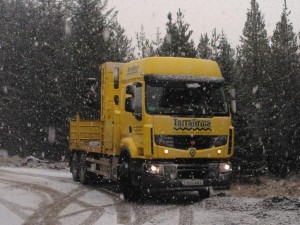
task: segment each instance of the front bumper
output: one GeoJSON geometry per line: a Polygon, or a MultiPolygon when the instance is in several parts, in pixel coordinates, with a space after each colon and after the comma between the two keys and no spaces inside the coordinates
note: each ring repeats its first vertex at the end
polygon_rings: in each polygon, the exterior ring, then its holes
{"type": "Polygon", "coordinates": [[[148,192],[165,191],[194,191],[206,189],[208,187],[212,187],[215,189],[228,189],[230,185],[231,176],[231,172],[223,173],[220,172],[220,162],[211,162],[182,164],[155,162],[163,165],[164,169],[163,173],[159,174],[154,174],[148,173],[143,170],[143,165],[136,165],[136,167],[131,169],[132,179],[133,185],[138,186],[144,190],[147,190],[148,192]]]}

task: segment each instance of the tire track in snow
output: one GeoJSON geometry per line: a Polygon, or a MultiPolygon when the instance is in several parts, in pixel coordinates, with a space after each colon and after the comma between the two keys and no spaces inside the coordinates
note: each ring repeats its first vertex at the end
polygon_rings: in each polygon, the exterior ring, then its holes
{"type": "Polygon", "coordinates": [[[79,197],[85,193],[82,187],[80,187],[66,194],[62,193],[58,191],[43,185],[25,182],[17,181],[6,179],[1,178],[0,180],[7,183],[14,184],[18,184],[19,186],[18,188],[34,193],[43,198],[42,200],[33,214],[26,219],[25,225],[40,224],[42,220],[46,224],[59,224],[58,215],[62,209],[69,204],[62,204],[65,202],[70,203],[73,201],[77,201],[77,197],[79,197]],[[50,195],[52,202],[50,203],[45,194],[50,195]]]}
{"type": "MultiPolygon", "coordinates": [[[[46,193],[36,192],[32,190],[31,185],[30,187],[28,183],[19,182],[6,179],[0,178],[0,181],[9,185],[12,185],[8,188],[19,189],[33,193],[39,196],[42,200],[42,202],[49,202],[49,200],[47,197],[46,193]]],[[[0,203],[14,213],[24,220],[30,216],[30,214],[28,213],[23,212],[23,210],[30,211],[32,211],[34,214],[35,209],[30,207],[28,207],[15,203],[5,200],[3,201],[0,202],[0,203]]]]}
{"type": "MultiPolygon", "coordinates": [[[[13,211],[18,214],[21,218],[25,219],[24,225],[39,224],[47,224],[52,225],[61,224],[61,219],[67,219],[83,213],[90,212],[90,214],[87,218],[83,218],[82,225],[91,225],[97,222],[105,212],[105,208],[114,207],[116,211],[117,223],[122,224],[140,225],[151,221],[160,214],[170,214],[170,211],[179,211],[178,225],[188,224],[192,224],[193,220],[193,212],[183,207],[179,208],[172,198],[169,199],[171,206],[159,204],[154,209],[151,205],[148,207],[142,203],[129,203],[121,199],[116,191],[108,185],[104,184],[89,186],[84,186],[71,180],[68,180],[64,178],[58,178],[54,176],[48,176],[25,173],[19,173],[0,169],[0,174],[7,174],[8,178],[12,179],[8,174],[21,175],[25,175],[30,177],[61,181],[74,184],[76,188],[68,193],[63,193],[45,185],[48,184],[40,184],[30,183],[30,179],[26,182],[4,179],[0,179],[5,182],[19,186],[18,187],[39,195],[42,199],[42,201],[36,210],[30,209],[34,212],[30,215],[22,214],[22,207],[16,206],[15,207],[11,206],[13,211]],[[90,191],[98,191],[107,195],[112,199],[113,204],[98,206],[79,200],[90,191]],[[79,210],[74,211],[61,215],[59,214],[72,203],[81,206],[79,210]]],[[[180,199],[178,203],[182,204],[180,199]]]]}
{"type": "Polygon", "coordinates": [[[147,222],[151,222],[149,221],[154,218],[159,214],[165,213],[172,210],[176,210],[178,206],[167,206],[155,208],[156,209],[150,212],[149,213],[149,209],[147,207],[143,207],[141,208],[137,203],[135,208],[134,206],[135,217],[136,217],[135,221],[132,222],[131,225],[141,225],[147,222]]]}
{"type": "Polygon", "coordinates": [[[193,210],[188,207],[180,207],[179,210],[179,223],[177,224],[182,225],[192,225],[193,223],[193,210]]]}
{"type": "MultiPolygon", "coordinates": [[[[38,224],[40,220],[45,224],[60,224],[59,219],[59,213],[71,203],[76,201],[77,199],[85,194],[85,191],[82,190],[82,188],[78,188],[66,194],[62,194],[52,189],[48,189],[46,188],[46,192],[51,195],[53,201],[54,202],[50,204],[46,204],[42,203],[34,213],[33,215],[28,218],[24,225],[38,224]]],[[[34,185],[34,187],[33,188],[39,191],[44,191],[46,187],[42,186],[38,185],[34,185]]]]}
{"type": "Polygon", "coordinates": [[[68,193],[63,193],[42,184],[30,183],[30,179],[26,182],[17,181],[10,177],[9,174],[18,175],[25,175],[29,177],[48,179],[62,181],[66,181],[62,178],[58,178],[50,176],[39,175],[28,173],[19,173],[0,169],[1,177],[7,176],[9,179],[0,179],[3,182],[14,185],[18,188],[37,194],[42,197],[42,201],[36,210],[32,209],[33,213],[31,216],[23,213],[16,207],[12,207],[9,209],[18,214],[21,218],[26,219],[25,225],[42,223],[51,225],[56,224],[60,224],[60,219],[65,219],[86,212],[91,212],[89,217],[83,220],[82,224],[88,225],[89,224],[95,224],[105,212],[105,208],[115,207],[117,212],[117,219],[120,224],[126,224],[132,218],[130,217],[131,207],[127,203],[120,199],[118,194],[105,185],[88,186],[84,186],[71,180],[70,180],[65,183],[71,183],[79,187],[68,193]],[[101,206],[96,206],[80,200],[78,199],[90,191],[99,191],[112,198],[114,203],[101,206]],[[77,211],[75,211],[62,215],[58,214],[71,203],[77,204],[83,208],[77,211]],[[47,198],[48,194],[51,199],[47,198]]]}
{"type": "Polygon", "coordinates": [[[10,202],[2,198],[0,198],[0,204],[2,205],[19,216],[21,219],[25,220],[28,216],[28,214],[24,212],[25,210],[28,211],[34,211],[34,208],[23,206],[19,204],[10,202]]]}
{"type": "MultiPolygon", "coordinates": [[[[59,219],[62,218],[66,218],[84,212],[91,211],[90,216],[84,220],[82,224],[94,224],[102,215],[104,211],[104,206],[97,207],[91,204],[78,200],[78,199],[92,189],[81,186],[70,192],[65,194],[51,188],[43,185],[0,178],[1,181],[5,183],[17,185],[17,188],[29,191],[36,194],[42,198],[41,202],[38,206],[36,210],[32,209],[33,213],[30,217],[25,213],[22,212],[22,206],[14,205],[13,203],[9,204],[6,200],[6,202],[2,201],[5,205],[8,208],[21,218],[26,220],[24,225],[39,224],[47,224],[51,225],[56,224],[60,224],[59,219]],[[78,204],[85,209],[70,213],[69,215],[59,216],[59,213],[71,203],[78,204]],[[48,198],[47,198],[46,194],[50,195],[52,202],[50,203],[48,198]]],[[[26,174],[27,176],[31,176],[30,174],[26,174]]],[[[19,173],[13,173],[17,175],[19,173]]],[[[113,205],[107,205],[111,207],[113,205]]],[[[2,173],[5,171],[1,171],[2,173]]]]}
{"type": "Polygon", "coordinates": [[[71,183],[76,184],[76,182],[72,181],[74,180],[64,178],[62,177],[57,177],[49,175],[44,175],[34,174],[29,172],[25,173],[27,172],[15,172],[13,171],[0,169],[0,173],[12,174],[17,175],[23,175],[33,177],[48,179],[58,181],[65,183],[71,183]]]}

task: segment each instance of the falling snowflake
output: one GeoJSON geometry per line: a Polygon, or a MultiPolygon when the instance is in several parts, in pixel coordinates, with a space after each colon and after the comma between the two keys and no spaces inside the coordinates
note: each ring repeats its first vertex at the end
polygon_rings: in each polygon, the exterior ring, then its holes
{"type": "Polygon", "coordinates": [[[8,90],[7,86],[3,86],[3,90],[4,94],[8,94],[8,90]]]}
{"type": "Polygon", "coordinates": [[[262,108],[261,107],[261,104],[259,103],[255,103],[255,107],[258,109],[262,108]]]}
{"type": "Polygon", "coordinates": [[[56,139],[56,131],[54,127],[49,127],[48,136],[48,142],[50,143],[54,143],[56,139]]]}
{"type": "Polygon", "coordinates": [[[71,18],[67,18],[65,22],[65,35],[70,35],[71,33],[71,18]]]}
{"type": "Polygon", "coordinates": [[[256,94],[258,90],[259,86],[257,85],[253,87],[252,92],[254,94],[256,94]]]}
{"type": "Polygon", "coordinates": [[[172,38],[170,33],[167,33],[166,36],[166,42],[170,44],[171,44],[171,42],[172,38]]]}
{"type": "Polygon", "coordinates": [[[104,41],[108,41],[110,37],[110,30],[109,29],[105,29],[102,34],[104,41]]]}

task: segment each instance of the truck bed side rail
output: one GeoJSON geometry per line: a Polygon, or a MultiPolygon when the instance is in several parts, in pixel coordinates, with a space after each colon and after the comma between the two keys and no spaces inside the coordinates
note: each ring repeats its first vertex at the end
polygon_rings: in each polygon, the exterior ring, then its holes
{"type": "Polygon", "coordinates": [[[79,114],[77,114],[75,119],[70,122],[70,135],[69,146],[70,150],[84,150],[88,152],[101,152],[101,122],[97,120],[80,120],[79,114]]]}

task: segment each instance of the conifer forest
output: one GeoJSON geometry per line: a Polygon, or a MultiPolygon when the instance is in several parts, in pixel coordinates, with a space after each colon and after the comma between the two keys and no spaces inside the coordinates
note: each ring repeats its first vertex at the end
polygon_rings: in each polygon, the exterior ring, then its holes
{"type": "Polygon", "coordinates": [[[84,97],[84,80],[91,77],[99,80],[99,65],[107,61],[125,62],[150,56],[172,56],[211,59],[217,61],[225,78],[226,90],[234,89],[236,93],[237,111],[232,117],[235,128],[235,155],[233,161],[235,174],[257,175],[265,173],[271,173],[277,176],[285,176],[289,172],[300,172],[300,31],[293,28],[293,22],[289,18],[291,10],[286,2],[282,2],[282,12],[273,33],[267,33],[265,20],[257,0],[250,0],[243,29],[237,46],[230,46],[227,34],[212,27],[211,33],[204,33],[197,39],[192,39],[193,31],[185,20],[185,16],[180,9],[174,14],[169,13],[165,18],[165,36],[158,29],[155,40],[149,40],[143,28],[136,34],[136,40],[129,39],[126,35],[125,30],[117,19],[117,11],[106,6],[109,0],[66,0],[62,1],[44,0],[0,0],[0,149],[6,149],[10,155],[27,156],[31,155],[52,160],[59,160],[67,156],[68,150],[69,121],[79,112],[83,118],[99,118],[99,109],[89,107],[84,97]]]}

